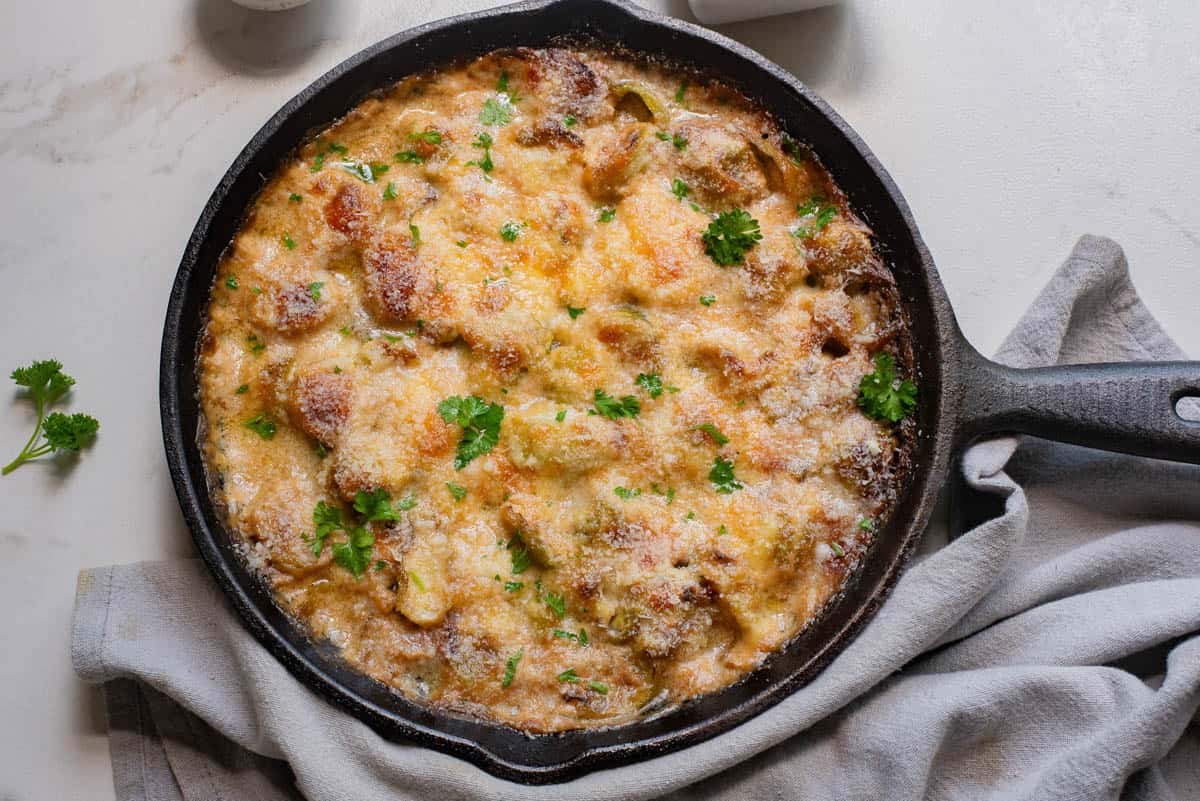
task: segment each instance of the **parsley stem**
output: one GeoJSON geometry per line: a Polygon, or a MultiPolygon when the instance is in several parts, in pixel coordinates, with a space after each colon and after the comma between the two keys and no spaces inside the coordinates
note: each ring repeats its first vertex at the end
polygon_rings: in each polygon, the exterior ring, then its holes
{"type": "Polygon", "coordinates": [[[47,443],[41,447],[46,449],[35,454],[31,449],[41,433],[44,419],[45,406],[43,401],[39,400],[36,402],[37,414],[37,421],[31,436],[15,459],[0,471],[0,475],[8,475],[25,462],[51,451],[47,443]]]}

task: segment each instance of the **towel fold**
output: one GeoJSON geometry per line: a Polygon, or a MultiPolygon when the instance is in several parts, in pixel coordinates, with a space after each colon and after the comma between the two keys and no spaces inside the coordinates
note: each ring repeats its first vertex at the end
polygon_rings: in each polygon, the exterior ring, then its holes
{"type": "MultiPolygon", "coordinates": [[[[950,510],[962,520],[978,520],[980,508],[999,512],[948,543],[929,542],[874,620],[815,681],[739,728],[681,752],[546,787],[526,787],[497,779],[462,761],[412,744],[389,742],[304,687],[245,631],[198,559],[85,570],[79,577],[71,656],[80,678],[105,685],[116,795],[133,801],[236,799],[399,799],[447,801],[697,799],[793,799],[822,800],[1023,799],[1049,801],[1112,799],[1200,799],[1200,732],[1194,724],[1200,687],[1200,468],[1113,455],[1041,441],[1006,438],[975,445],[963,458],[964,501],[950,510]]],[[[1110,240],[1084,236],[1006,341],[998,359],[1017,366],[1108,360],[1183,358],[1131,288],[1124,253],[1110,240]]]]}

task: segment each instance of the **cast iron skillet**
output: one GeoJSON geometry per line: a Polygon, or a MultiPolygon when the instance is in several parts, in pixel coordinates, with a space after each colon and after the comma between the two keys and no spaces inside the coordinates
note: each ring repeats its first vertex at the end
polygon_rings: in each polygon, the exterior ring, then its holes
{"type": "Polygon", "coordinates": [[[412,741],[467,759],[495,775],[526,783],[553,783],[602,767],[639,761],[710,738],[758,714],[812,679],[861,629],[883,601],[917,543],[957,449],[981,434],[1008,431],[1158,458],[1200,463],[1200,425],[1185,421],[1174,412],[1178,398],[1200,394],[1200,363],[1113,364],[1014,370],[988,361],[962,337],[934,266],[906,204],[888,174],[853,130],[828,106],[792,76],[754,52],[712,31],[642,10],[623,0],[533,0],[434,23],[396,35],[363,51],[326,73],[276,113],[237,157],[208,202],[186,247],[169,302],[161,355],[160,390],[165,449],[180,504],[201,555],[251,631],[300,680],[387,736],[412,741]],[[197,444],[199,417],[195,360],[209,292],[222,251],[233,238],[248,207],[279,163],[313,130],[323,128],[355,106],[366,94],[433,65],[513,45],[540,46],[561,35],[584,35],[669,58],[722,77],[775,113],[787,131],[810,145],[875,233],[880,253],[894,272],[911,325],[920,392],[914,464],[893,513],[849,586],[810,628],[740,683],[651,718],[607,729],[538,735],[421,706],[345,666],[330,647],[310,642],[274,603],[268,590],[246,569],[211,501],[197,444]]]}

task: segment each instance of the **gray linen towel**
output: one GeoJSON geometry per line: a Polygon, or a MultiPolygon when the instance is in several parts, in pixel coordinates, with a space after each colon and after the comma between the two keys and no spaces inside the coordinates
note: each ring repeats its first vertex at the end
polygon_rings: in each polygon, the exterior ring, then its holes
{"type": "MultiPolygon", "coordinates": [[[[487,799],[645,799],[673,793],[676,799],[1031,799],[1200,799],[1200,734],[1194,724],[1200,691],[1200,469],[1040,442],[1000,439],[974,446],[964,457],[963,478],[976,498],[990,501],[1000,513],[946,544],[929,543],[875,619],[849,648],[810,685],[741,727],[689,750],[548,787],[526,787],[500,781],[457,759],[406,744],[388,742],[302,686],[245,632],[198,560],[101,568],[81,573],[73,629],[72,660],[82,679],[106,685],[115,783],[120,799],[356,799],[487,799]]],[[[1134,294],[1121,248],[1107,239],[1084,237],[1003,346],[999,358],[1014,365],[1183,357],[1134,294]]]]}

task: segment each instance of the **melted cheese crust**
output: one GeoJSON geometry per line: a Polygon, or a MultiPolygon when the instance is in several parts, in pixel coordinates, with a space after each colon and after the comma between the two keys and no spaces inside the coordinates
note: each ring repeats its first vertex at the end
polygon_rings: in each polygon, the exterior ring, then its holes
{"type": "Polygon", "coordinates": [[[891,276],[872,249],[871,235],[815,158],[793,145],[767,114],[727,87],[665,67],[593,51],[517,49],[414,77],[367,101],[303,148],[269,181],[219,267],[199,362],[205,454],[212,484],[253,565],[312,636],[336,643],[350,664],[416,699],[540,732],[612,724],[733,683],[804,628],[840,588],[871,542],[871,522],[888,513],[904,451],[895,429],[865,417],[856,407],[857,385],[879,350],[903,351],[907,337],[891,276]],[[393,524],[373,524],[372,566],[358,579],[330,558],[334,532],[318,557],[311,548],[314,506],[325,500],[351,519],[354,493],[379,489],[417,502],[393,524]],[[498,445],[456,472],[453,457],[462,430],[438,416],[439,401],[472,394],[505,407],[498,445]],[[720,267],[706,253],[700,236],[718,211],[742,208],[759,221],[763,236],[738,266],[720,267]],[[639,400],[639,416],[616,420],[590,413],[596,389],[639,400]],[[742,489],[720,494],[708,477],[717,456],[732,462],[742,489]],[[837,211],[823,228],[797,209],[819,194],[837,211]],[[639,374],[659,374],[668,390],[655,398],[635,382],[639,374]],[[530,566],[513,574],[516,532],[531,554],[530,566]],[[277,427],[270,440],[243,424],[261,414],[277,427]],[[703,424],[729,438],[721,446],[703,424]],[[466,488],[457,501],[447,484],[466,488]]]}

